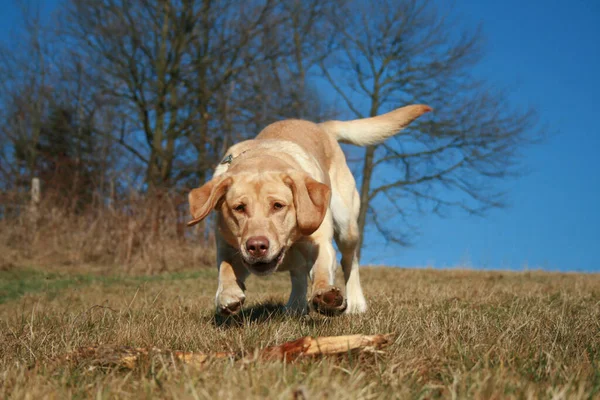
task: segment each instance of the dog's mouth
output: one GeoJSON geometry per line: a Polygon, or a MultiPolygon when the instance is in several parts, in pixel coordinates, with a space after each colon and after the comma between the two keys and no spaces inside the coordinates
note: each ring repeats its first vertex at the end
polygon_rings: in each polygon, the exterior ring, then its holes
{"type": "Polygon", "coordinates": [[[242,257],[242,261],[245,266],[253,273],[257,275],[267,275],[273,272],[277,269],[281,263],[284,257],[286,248],[282,248],[278,254],[270,261],[259,261],[248,260],[242,257]]]}

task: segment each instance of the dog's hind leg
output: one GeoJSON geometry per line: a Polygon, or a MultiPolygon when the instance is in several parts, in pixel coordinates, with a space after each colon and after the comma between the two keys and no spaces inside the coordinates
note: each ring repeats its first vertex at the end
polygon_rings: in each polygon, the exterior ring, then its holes
{"type": "Polygon", "coordinates": [[[307,294],[308,282],[308,271],[309,267],[306,259],[298,249],[291,248],[286,256],[288,264],[291,264],[290,272],[291,284],[291,291],[289,299],[285,307],[287,313],[292,314],[297,314],[302,315],[308,312],[307,294]]]}
{"type": "Polygon", "coordinates": [[[342,255],[341,262],[345,280],[347,305],[346,313],[350,314],[357,313],[364,313],[367,309],[367,304],[361,286],[359,272],[359,265],[357,253],[357,249],[359,236],[359,231],[357,222],[360,204],[358,192],[354,189],[345,196],[341,196],[339,192],[335,188],[332,197],[332,207],[335,230],[334,236],[339,249],[342,255]],[[351,199],[350,205],[343,199],[351,199]]]}
{"type": "Polygon", "coordinates": [[[291,314],[298,314],[302,315],[308,312],[307,294],[308,280],[308,273],[304,270],[290,270],[291,286],[291,293],[288,301],[285,307],[286,311],[291,314]]]}

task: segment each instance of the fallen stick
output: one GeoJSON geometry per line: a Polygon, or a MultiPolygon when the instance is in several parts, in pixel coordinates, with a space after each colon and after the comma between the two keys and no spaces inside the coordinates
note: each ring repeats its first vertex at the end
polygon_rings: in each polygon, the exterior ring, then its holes
{"type": "Polygon", "coordinates": [[[134,369],[141,360],[147,360],[156,355],[162,355],[185,364],[197,367],[203,366],[211,359],[227,358],[247,362],[252,362],[257,360],[266,361],[284,361],[289,362],[301,357],[309,357],[323,355],[343,354],[352,351],[377,351],[388,344],[392,335],[351,335],[347,336],[319,337],[314,338],[309,336],[275,346],[259,349],[243,357],[230,352],[221,352],[209,353],[174,351],[155,348],[110,347],[102,346],[82,347],[64,356],[64,360],[78,364],[82,362],[86,362],[92,365],[109,367],[114,366],[130,369],[134,369]]]}
{"type": "Polygon", "coordinates": [[[389,343],[391,335],[351,335],[347,336],[320,337],[314,338],[308,336],[276,346],[268,347],[258,352],[259,358],[263,360],[275,360],[290,361],[296,358],[309,356],[339,354],[358,349],[365,351],[372,351],[380,349],[389,343]]]}

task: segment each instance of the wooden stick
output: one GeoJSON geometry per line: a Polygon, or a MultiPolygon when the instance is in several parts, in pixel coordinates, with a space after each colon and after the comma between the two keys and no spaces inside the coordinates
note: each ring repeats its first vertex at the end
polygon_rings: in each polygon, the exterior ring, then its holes
{"type": "Polygon", "coordinates": [[[265,361],[292,361],[300,357],[309,357],[321,355],[343,354],[353,350],[366,351],[372,351],[380,349],[390,343],[391,335],[351,335],[347,336],[319,337],[315,338],[307,336],[296,340],[258,350],[242,358],[233,353],[227,352],[219,352],[209,353],[174,351],[155,348],[143,348],[95,346],[80,348],[64,356],[64,360],[76,363],[88,362],[94,365],[105,366],[116,366],[129,369],[134,369],[142,359],[148,359],[155,355],[164,355],[182,363],[197,367],[203,367],[210,359],[230,358],[250,362],[258,360],[265,361]]]}
{"type": "Polygon", "coordinates": [[[279,360],[290,361],[298,357],[337,354],[345,353],[354,350],[359,349],[363,351],[380,349],[389,343],[391,335],[350,335],[348,336],[318,337],[314,338],[308,336],[277,346],[269,347],[259,351],[259,358],[265,360],[279,360]]]}

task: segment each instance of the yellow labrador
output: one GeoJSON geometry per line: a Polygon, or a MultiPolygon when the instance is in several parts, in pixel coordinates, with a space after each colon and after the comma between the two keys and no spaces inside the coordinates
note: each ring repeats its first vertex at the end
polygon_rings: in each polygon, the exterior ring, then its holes
{"type": "Polygon", "coordinates": [[[217,212],[217,261],[219,273],[216,301],[217,312],[226,315],[238,313],[245,299],[245,280],[249,274],[267,275],[277,271],[290,271],[292,289],[286,308],[292,312],[304,313],[308,311],[307,295],[308,277],[312,279],[311,304],[316,311],[329,315],[365,312],[367,306],[360,283],[357,256],[359,198],[354,179],[338,141],[363,146],[379,143],[395,134],[414,120],[432,109],[424,105],[410,105],[377,117],[346,121],[330,121],[318,124],[300,120],[286,120],[269,125],[253,140],[244,141],[231,147],[210,181],[188,194],[192,218],[188,225],[193,225],[203,220],[214,208],[217,212]],[[336,256],[332,241],[334,237],[342,256],[341,262],[346,284],[345,298],[340,289],[334,286],[336,256]]]}

